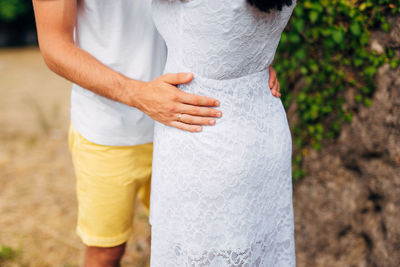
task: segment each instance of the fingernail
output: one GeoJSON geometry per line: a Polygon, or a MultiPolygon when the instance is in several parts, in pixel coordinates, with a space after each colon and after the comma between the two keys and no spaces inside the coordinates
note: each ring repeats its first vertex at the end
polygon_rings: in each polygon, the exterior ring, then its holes
{"type": "Polygon", "coordinates": [[[197,127],[196,130],[198,132],[199,132],[203,129],[201,127],[197,127]]]}
{"type": "Polygon", "coordinates": [[[217,112],[216,116],[217,114],[217,117],[221,117],[222,115],[222,113],[221,112],[217,112]]]}
{"type": "Polygon", "coordinates": [[[218,106],[220,105],[220,103],[217,99],[217,101],[215,101],[215,105],[218,106]]]}
{"type": "Polygon", "coordinates": [[[216,121],[212,119],[210,121],[209,119],[209,124],[215,124],[216,121]]]}

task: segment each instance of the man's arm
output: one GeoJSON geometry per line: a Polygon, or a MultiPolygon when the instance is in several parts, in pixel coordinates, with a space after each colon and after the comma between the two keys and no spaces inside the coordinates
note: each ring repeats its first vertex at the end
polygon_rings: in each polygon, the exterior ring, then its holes
{"type": "Polygon", "coordinates": [[[144,82],[131,79],[109,68],[85,51],[74,45],[73,35],[76,19],[77,0],[33,0],[40,48],[44,59],[50,69],[61,76],[85,88],[105,97],[139,109],[161,123],[181,129],[194,132],[201,131],[201,125],[215,125],[214,117],[222,116],[221,112],[211,107],[219,106],[219,101],[212,98],[190,94],[179,90],[176,85],[190,82],[194,76],[189,73],[166,74],[149,82],[144,82]],[[179,114],[184,114],[180,119],[179,114]]]}

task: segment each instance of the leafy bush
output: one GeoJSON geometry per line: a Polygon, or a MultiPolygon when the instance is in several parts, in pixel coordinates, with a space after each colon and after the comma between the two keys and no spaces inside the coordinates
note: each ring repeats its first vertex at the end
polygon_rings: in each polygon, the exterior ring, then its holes
{"type": "Polygon", "coordinates": [[[282,36],[274,65],[278,73],[282,88],[290,88],[283,95],[283,102],[287,108],[292,101],[296,101],[298,117],[294,127],[294,140],[297,152],[294,156],[293,178],[296,180],[305,174],[301,167],[303,157],[310,146],[317,150],[321,148],[321,143],[324,139],[336,137],[342,124],[351,120],[353,111],[346,107],[343,95],[345,90],[355,90],[355,100],[363,103],[367,106],[371,105],[371,97],[374,91],[374,76],[379,66],[387,62],[395,69],[399,64],[399,59],[394,57],[394,51],[389,49],[378,55],[375,51],[369,50],[370,31],[378,29],[389,31],[390,26],[386,17],[400,12],[400,0],[377,0],[357,1],[341,0],[299,1],[286,31],[282,36]],[[296,93],[292,90],[299,79],[304,81],[300,92],[296,93]]]}
{"type": "Polygon", "coordinates": [[[31,10],[32,2],[28,0],[0,0],[0,21],[7,22],[9,22],[15,20],[19,17],[25,15],[27,15],[31,10]]]}

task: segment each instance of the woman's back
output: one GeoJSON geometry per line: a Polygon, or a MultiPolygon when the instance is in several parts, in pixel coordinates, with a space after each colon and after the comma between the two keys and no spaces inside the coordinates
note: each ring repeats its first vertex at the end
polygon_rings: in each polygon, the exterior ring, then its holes
{"type": "Polygon", "coordinates": [[[283,7],[282,11],[272,10],[268,13],[260,11],[256,8],[248,4],[246,0],[153,0],[153,12],[156,25],[161,34],[167,42],[169,53],[169,61],[167,65],[168,72],[189,71],[204,77],[214,79],[232,79],[264,70],[271,64],[282,32],[289,19],[295,4],[283,7]]]}

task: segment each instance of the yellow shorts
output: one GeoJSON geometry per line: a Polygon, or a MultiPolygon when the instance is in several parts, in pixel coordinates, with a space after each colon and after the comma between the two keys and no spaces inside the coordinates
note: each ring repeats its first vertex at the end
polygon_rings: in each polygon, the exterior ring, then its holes
{"type": "Polygon", "coordinates": [[[149,206],[150,186],[152,155],[153,147],[152,143],[133,146],[107,146],[95,144],[83,138],[71,124],[69,132],[69,144],[77,179],[76,187],[78,202],[78,219],[77,232],[85,245],[100,247],[111,247],[119,245],[127,241],[131,235],[135,201],[138,195],[148,210],[149,206]]]}

